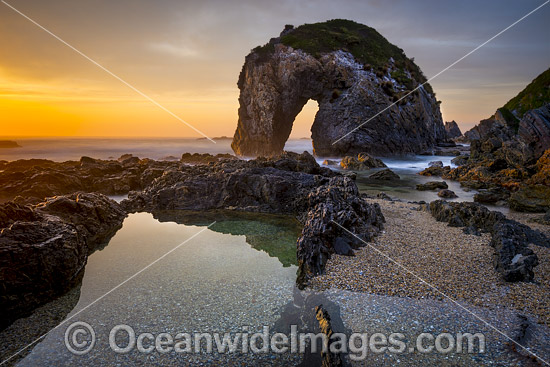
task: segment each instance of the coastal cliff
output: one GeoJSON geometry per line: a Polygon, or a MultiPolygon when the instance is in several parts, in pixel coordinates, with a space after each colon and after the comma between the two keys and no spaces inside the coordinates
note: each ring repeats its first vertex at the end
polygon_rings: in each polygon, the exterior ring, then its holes
{"type": "Polygon", "coordinates": [[[549,68],[537,77],[516,96],[496,111],[494,115],[482,121],[463,136],[470,141],[470,156],[462,165],[449,171],[442,177],[460,181],[463,186],[485,190],[475,196],[475,201],[490,203],[507,201],[511,208],[519,211],[544,212],[550,209],[550,182],[548,157],[550,153],[550,75],[549,68]]]}
{"type": "Polygon", "coordinates": [[[416,153],[427,150],[447,138],[438,103],[429,84],[419,85],[427,81],[412,59],[407,58],[401,49],[393,45],[372,28],[348,20],[332,20],[324,23],[308,24],[299,27],[287,26],[279,37],[271,39],[268,44],[256,48],[247,56],[239,78],[239,120],[232,144],[233,149],[238,155],[249,156],[280,154],[291,132],[294,119],[310,99],[317,101],[319,109],[311,128],[314,152],[321,156],[339,156],[362,152],[379,154],[416,153]]]}

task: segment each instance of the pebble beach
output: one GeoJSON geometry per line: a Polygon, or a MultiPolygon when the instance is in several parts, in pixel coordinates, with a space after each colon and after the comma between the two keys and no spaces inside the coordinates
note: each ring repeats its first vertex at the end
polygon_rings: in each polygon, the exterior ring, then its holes
{"type": "MultiPolygon", "coordinates": [[[[429,212],[420,210],[418,204],[371,199],[381,206],[386,222],[383,232],[366,246],[355,251],[355,256],[333,255],[327,264],[325,273],[310,282],[310,287],[316,291],[338,290],[354,292],[358,294],[369,294],[413,299],[442,301],[447,303],[455,301],[466,308],[473,307],[496,311],[505,309],[527,317],[544,329],[550,327],[550,248],[531,246],[539,258],[540,263],[535,269],[535,281],[531,283],[522,282],[510,283],[503,281],[493,267],[493,248],[489,246],[490,234],[484,234],[480,236],[465,234],[461,228],[450,227],[445,223],[436,221],[429,212]],[[387,256],[380,254],[375,248],[387,256]]],[[[547,351],[548,343],[544,339],[540,341],[547,351]]]]}

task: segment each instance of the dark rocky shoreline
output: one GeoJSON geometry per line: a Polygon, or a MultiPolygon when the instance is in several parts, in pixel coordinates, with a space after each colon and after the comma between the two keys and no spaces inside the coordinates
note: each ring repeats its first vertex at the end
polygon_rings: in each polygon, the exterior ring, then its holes
{"type": "Polygon", "coordinates": [[[13,201],[0,205],[0,262],[2,290],[0,298],[0,308],[3,314],[0,329],[8,325],[17,318],[27,315],[37,307],[62,295],[80,283],[88,256],[102,244],[106,244],[121,226],[126,214],[117,203],[101,194],[76,193],[71,195],[54,197],[34,206],[25,206],[13,201]]]}
{"type": "Polygon", "coordinates": [[[84,157],[80,162],[18,161],[4,164],[4,171],[0,173],[0,182],[7,182],[5,194],[11,194],[13,199],[0,207],[1,228],[0,241],[4,267],[3,280],[5,295],[2,299],[7,323],[65,292],[77,283],[88,256],[99,244],[107,242],[120,226],[127,212],[170,210],[205,210],[224,209],[240,211],[288,214],[294,215],[304,227],[297,243],[297,256],[299,267],[298,281],[302,286],[313,276],[320,274],[331,254],[360,246],[361,242],[351,238],[331,221],[336,221],[365,240],[371,240],[382,228],[384,220],[378,204],[370,204],[360,194],[352,179],[318,165],[311,154],[284,153],[280,156],[245,161],[231,157],[194,156],[195,163],[199,157],[208,160],[207,164],[188,165],[188,156],[183,162],[159,162],[126,156],[120,161],[102,161],[84,157]],[[41,195],[56,195],[82,189],[107,193],[127,193],[132,187],[141,191],[129,191],[128,197],[120,205],[99,193],[89,194],[80,193],[43,199],[41,195]],[[27,273],[19,268],[29,263],[28,250],[44,258],[46,262],[30,266],[27,273]],[[24,254],[18,260],[13,257],[17,253],[24,254]],[[27,196],[15,196],[16,191],[27,196]],[[37,246],[42,250],[32,250],[37,246]]]}

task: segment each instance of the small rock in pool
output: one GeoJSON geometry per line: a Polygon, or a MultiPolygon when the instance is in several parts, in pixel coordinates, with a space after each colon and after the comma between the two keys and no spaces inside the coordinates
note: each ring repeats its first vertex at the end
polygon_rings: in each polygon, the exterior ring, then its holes
{"type": "Polygon", "coordinates": [[[393,172],[393,171],[389,169],[385,169],[378,172],[369,175],[369,178],[373,179],[382,180],[399,180],[400,176],[393,172]]]}
{"type": "Polygon", "coordinates": [[[430,181],[424,184],[417,184],[416,186],[416,190],[423,191],[430,190],[443,189],[447,189],[448,187],[447,183],[444,181],[430,181]]]}
{"type": "Polygon", "coordinates": [[[431,161],[433,162],[429,162],[428,165],[430,167],[436,167],[443,168],[443,162],[441,161],[431,161]]]}
{"type": "Polygon", "coordinates": [[[458,197],[452,190],[444,189],[443,189],[438,192],[438,196],[444,198],[456,198],[458,197]]]}

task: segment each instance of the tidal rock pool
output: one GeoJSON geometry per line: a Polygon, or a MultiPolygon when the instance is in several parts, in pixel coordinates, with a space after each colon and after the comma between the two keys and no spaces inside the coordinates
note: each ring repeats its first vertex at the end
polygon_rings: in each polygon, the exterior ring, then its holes
{"type": "Polygon", "coordinates": [[[164,212],[130,214],[119,231],[106,246],[89,257],[82,283],[66,295],[37,309],[31,316],[18,320],[0,333],[0,354],[3,361],[34,341],[32,345],[4,364],[23,366],[123,366],[131,365],[320,366],[320,353],[291,353],[292,331],[319,333],[314,308],[321,305],[330,313],[333,331],[349,336],[353,333],[362,334],[343,357],[345,364],[450,366],[515,365],[523,361],[500,331],[515,338],[527,322],[530,326],[530,347],[545,358],[549,351],[532,340],[550,340],[550,331],[511,311],[483,309],[448,301],[418,300],[332,289],[322,292],[296,289],[296,240],[302,227],[293,217],[253,213],[164,211],[164,212]],[[457,352],[457,346],[448,346],[459,333],[481,333],[485,336],[483,352],[474,344],[472,352],[457,352]],[[367,345],[376,332],[388,336],[398,333],[404,349],[396,353],[379,345],[367,345]],[[442,353],[433,348],[436,339],[424,339],[423,344],[430,352],[418,351],[418,335],[428,332],[435,337],[444,333],[442,353]],[[282,354],[273,349],[272,337],[277,332],[288,336],[288,351],[282,354]],[[227,332],[236,342],[234,351],[217,349],[227,332]],[[269,335],[269,348],[263,351],[262,333],[269,335]],[[259,333],[259,343],[250,343],[254,333],[259,333]],[[208,339],[209,334],[214,348],[208,350],[208,339]]]}

